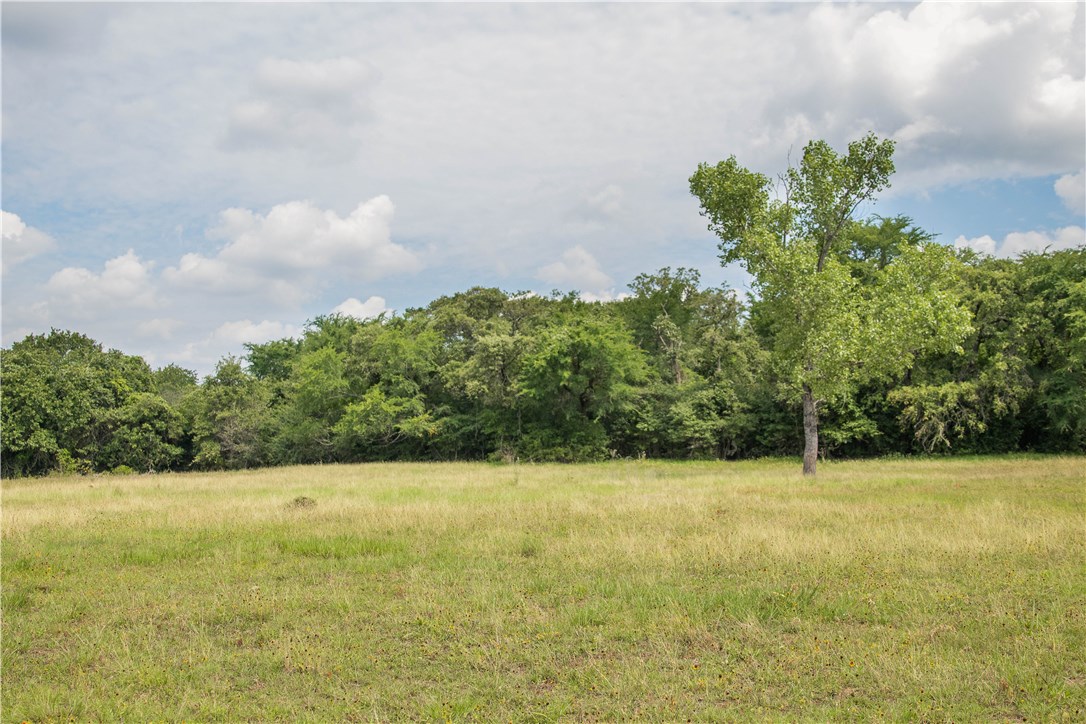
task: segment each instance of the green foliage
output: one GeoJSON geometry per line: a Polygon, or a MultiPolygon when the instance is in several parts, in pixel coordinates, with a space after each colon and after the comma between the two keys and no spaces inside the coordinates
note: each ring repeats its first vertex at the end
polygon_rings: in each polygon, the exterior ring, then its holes
{"type": "Polygon", "coordinates": [[[700,200],[703,214],[709,221],[709,227],[722,241],[720,246],[722,263],[740,262],[758,268],[765,251],[760,232],[768,222],[767,213],[770,209],[770,180],[765,175],[741,167],[734,155],[714,166],[702,162],[690,180],[690,192],[700,200]]]}
{"type": "MultiPolygon", "coordinates": [[[[309,322],[298,345],[301,350],[311,350],[326,347],[331,347],[337,351],[342,352],[347,351],[356,332],[367,324],[350,316],[337,314],[319,316],[309,322]]],[[[283,345],[289,348],[289,341],[284,341],[283,345]]]]}
{"type": "Polygon", "coordinates": [[[535,335],[516,382],[516,387],[525,414],[532,422],[524,445],[531,459],[597,458],[605,455],[607,438],[602,423],[604,417],[621,409],[632,401],[634,386],[646,378],[644,354],[634,345],[621,319],[613,315],[580,313],[568,316],[560,315],[553,324],[543,328],[535,335]]]}
{"type": "Polygon", "coordinates": [[[884,721],[1080,721],[1086,708],[1083,599],[1086,506],[1080,456],[832,462],[818,485],[798,485],[794,462],[778,459],[731,463],[625,461],[588,465],[385,464],[313,466],[195,475],[3,485],[2,704],[5,721],[396,721],[884,721]]]}
{"type": "MultiPolygon", "coordinates": [[[[766,195],[766,207],[731,221],[748,235],[729,248],[764,249],[758,293],[747,305],[731,290],[700,287],[697,271],[680,268],[639,275],[630,285],[631,295],[616,303],[587,304],[570,295],[544,297],[477,287],[395,317],[364,322],[343,316],[318,317],[300,338],[249,346],[245,361],[227,358],[200,384],[194,373],[172,364],[152,372],[145,363],[70,331],[31,336],[0,352],[3,377],[1,460],[3,476],[250,467],[299,463],[440,459],[579,461],[618,457],[727,458],[799,454],[804,433],[794,403],[806,387],[832,403],[819,407],[820,455],[854,456],[917,452],[1083,452],[1086,443],[1086,249],[1075,249],[1004,260],[952,254],[903,218],[847,222],[818,269],[817,246],[794,231],[829,228],[826,215],[793,216],[766,195]],[[787,249],[768,242],[785,221],[790,224],[787,249]],[[968,315],[973,325],[958,345],[968,315]]],[[[749,172],[724,164],[741,182],[737,191],[710,174],[699,181],[722,195],[747,198],[749,172]]],[[[823,194],[822,180],[803,193],[823,194]]],[[[822,148],[811,164],[828,164],[822,148]]]]}
{"type": "Polygon", "coordinates": [[[341,414],[349,392],[349,383],[345,376],[345,354],[338,352],[332,347],[323,347],[304,353],[299,356],[289,379],[293,402],[303,415],[333,422],[341,414]]]}
{"type": "Polygon", "coordinates": [[[532,348],[526,356],[518,382],[518,391],[524,397],[543,404],[560,415],[581,415],[591,418],[597,418],[621,405],[629,391],[629,384],[644,377],[644,363],[640,352],[633,344],[627,331],[612,317],[578,316],[545,328],[534,338],[532,348]]]}
{"type": "Polygon", "coordinates": [[[264,449],[270,424],[268,408],[270,396],[265,384],[248,374],[238,359],[231,357],[220,361],[213,375],[204,380],[197,393],[187,399],[187,413],[191,421],[194,450],[193,466],[201,468],[246,468],[266,463],[264,449]]]}
{"type": "Polygon", "coordinates": [[[289,378],[291,373],[293,364],[299,352],[301,345],[301,341],[290,339],[282,339],[259,344],[251,343],[244,344],[247,351],[245,359],[248,370],[256,379],[272,381],[283,381],[289,378]]]}
{"type": "Polygon", "coordinates": [[[342,417],[333,429],[338,445],[348,449],[362,449],[364,457],[372,459],[386,457],[379,452],[374,454],[373,449],[384,447],[406,440],[424,440],[437,434],[439,425],[427,410],[421,397],[404,397],[386,394],[379,386],[373,386],[359,400],[348,405],[342,417]]]}
{"type": "MultiPolygon", "coordinates": [[[[31,335],[0,353],[3,378],[2,435],[2,464],[4,476],[42,474],[52,470],[83,473],[109,469],[120,463],[139,467],[146,459],[126,445],[125,440],[141,435],[143,425],[151,423],[145,413],[149,397],[161,401],[153,392],[154,383],[150,369],[142,359],[113,350],[106,351],[87,336],[72,332],[54,330],[46,335],[31,335]]],[[[161,450],[150,454],[154,460],[168,460],[157,455],[161,450]]]]}
{"type": "Polygon", "coordinates": [[[670,454],[679,457],[708,458],[724,458],[734,456],[750,433],[754,422],[749,405],[742,397],[742,391],[726,378],[711,380],[694,378],[681,385],[663,385],[657,387],[652,406],[655,410],[655,416],[642,420],[639,427],[643,433],[649,433],[651,443],[645,446],[654,456],[670,454]]]}
{"type": "Polygon", "coordinates": [[[153,372],[154,390],[169,404],[175,408],[179,407],[183,397],[198,386],[198,378],[195,372],[173,364],[169,364],[153,372]]]}
{"type": "Polygon", "coordinates": [[[901,407],[902,422],[914,432],[917,442],[926,450],[954,449],[972,453],[1020,449],[1086,451],[1086,357],[1083,353],[1086,338],[1084,285],[1086,281],[1086,249],[1079,248],[1047,254],[1029,254],[1016,261],[968,256],[959,293],[972,312],[974,331],[965,341],[963,358],[930,357],[916,367],[908,384],[888,392],[888,399],[901,407]]]}
{"type": "Polygon", "coordinates": [[[640,274],[629,286],[633,295],[619,303],[620,312],[633,334],[634,340],[641,348],[652,351],[669,349],[673,358],[680,333],[689,327],[698,308],[698,297],[703,293],[699,287],[700,277],[697,271],[681,267],[673,271],[666,267],[653,274],[640,274]]]}
{"type": "Polygon", "coordinates": [[[1020,260],[1019,272],[1022,277],[1023,296],[1026,302],[1020,329],[1027,338],[1026,348],[1031,362],[1031,375],[1036,381],[1037,396],[1034,406],[1039,424],[1031,428],[1040,433],[1029,442],[1042,450],[1053,440],[1064,440],[1069,449],[1086,451],[1086,246],[1049,254],[1028,254],[1020,260]]]}
{"type": "Polygon", "coordinates": [[[741,167],[733,157],[715,166],[701,164],[690,181],[691,192],[698,197],[710,228],[721,237],[722,262],[739,262],[752,276],[758,297],[755,313],[764,318],[774,373],[784,400],[803,401],[806,443],[804,471],[814,472],[819,406],[846,401],[860,383],[899,376],[911,367],[917,353],[952,351],[969,328],[968,314],[958,304],[952,288],[956,280],[956,258],[944,247],[926,242],[924,234],[907,232],[908,222],[857,222],[853,217],[859,206],[887,186],[893,170],[893,142],[870,135],[849,144],[847,154],[839,155],[821,140],[806,145],[800,165],[783,174],[777,199],[771,196],[769,178],[741,167]]]}
{"type": "Polygon", "coordinates": [[[143,472],[171,469],[180,459],[184,451],[179,444],[182,439],[182,419],[179,413],[157,394],[142,392],[131,394],[122,406],[110,410],[103,415],[102,422],[107,432],[106,440],[96,460],[100,468],[128,467],[143,472]]]}
{"type": "Polygon", "coordinates": [[[620,311],[632,329],[643,329],[641,346],[649,359],[649,383],[638,388],[638,399],[611,425],[617,448],[628,454],[685,457],[730,457],[747,447],[756,421],[750,410],[758,382],[754,373],[765,366],[756,341],[743,324],[743,307],[733,293],[723,290],[697,288],[698,274],[682,268],[674,274],[666,267],[655,275],[640,275],[630,287],[634,294],[619,304],[620,311]]]}

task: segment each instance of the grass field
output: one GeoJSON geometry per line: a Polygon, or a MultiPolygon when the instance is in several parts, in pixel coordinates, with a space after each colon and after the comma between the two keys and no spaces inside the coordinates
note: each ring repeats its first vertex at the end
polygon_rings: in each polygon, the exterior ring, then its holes
{"type": "Polygon", "coordinates": [[[797,461],[678,463],[624,461],[595,465],[404,464],[284,468],[234,473],[4,480],[2,495],[2,720],[623,720],[810,720],[876,718],[969,721],[973,720],[1086,720],[1086,463],[1084,458],[977,458],[824,463],[814,481],[802,479],[797,461]]]}

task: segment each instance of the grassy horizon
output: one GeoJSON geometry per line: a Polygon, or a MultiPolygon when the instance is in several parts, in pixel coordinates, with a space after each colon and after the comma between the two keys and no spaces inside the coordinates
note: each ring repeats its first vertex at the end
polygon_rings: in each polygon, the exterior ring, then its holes
{"type": "Polygon", "coordinates": [[[720,462],[617,461],[588,465],[502,465],[471,463],[331,465],[232,472],[3,480],[2,485],[2,720],[414,720],[769,719],[1082,720],[1086,715],[1086,457],[1015,457],[827,462],[814,480],[802,478],[795,460],[720,462]]]}

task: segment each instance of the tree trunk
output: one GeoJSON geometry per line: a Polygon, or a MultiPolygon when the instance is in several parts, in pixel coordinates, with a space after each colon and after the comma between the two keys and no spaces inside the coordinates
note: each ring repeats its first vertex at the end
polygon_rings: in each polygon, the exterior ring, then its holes
{"type": "Polygon", "coordinates": [[[804,384],[802,397],[803,413],[803,421],[805,444],[803,458],[803,475],[815,475],[818,449],[818,419],[816,403],[812,391],[808,386],[804,384]]]}

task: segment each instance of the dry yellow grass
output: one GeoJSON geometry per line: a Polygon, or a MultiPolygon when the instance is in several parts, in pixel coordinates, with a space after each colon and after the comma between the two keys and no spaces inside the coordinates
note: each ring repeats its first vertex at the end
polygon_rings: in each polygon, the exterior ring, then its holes
{"type": "Polygon", "coordinates": [[[796,462],[674,463],[627,461],[581,466],[426,464],[303,467],[229,473],[3,481],[3,717],[5,721],[59,719],[482,719],[795,719],[868,718],[1081,720],[1086,712],[1086,666],[1081,655],[1086,634],[1086,460],[1066,457],[872,461],[824,464],[814,482],[800,477],[796,462]]]}

